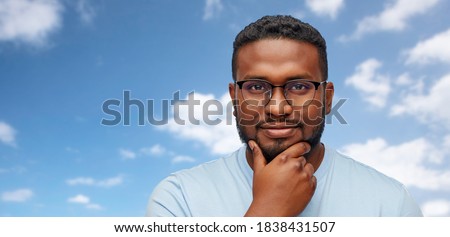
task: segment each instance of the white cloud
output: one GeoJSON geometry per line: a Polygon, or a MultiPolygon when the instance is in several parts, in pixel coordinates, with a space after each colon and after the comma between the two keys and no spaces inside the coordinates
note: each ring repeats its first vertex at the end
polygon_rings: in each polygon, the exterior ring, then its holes
{"type": "Polygon", "coordinates": [[[413,48],[406,51],[407,57],[406,64],[429,64],[435,62],[450,63],[450,48],[448,45],[450,41],[450,28],[448,30],[437,34],[426,40],[420,42],[413,48]]]}
{"type": "Polygon", "coordinates": [[[77,195],[68,199],[67,201],[71,203],[85,204],[89,204],[90,202],[90,198],[84,195],[80,194],[77,195]]]}
{"type": "Polygon", "coordinates": [[[111,187],[119,185],[123,183],[123,176],[120,175],[118,176],[102,180],[96,180],[90,177],[79,177],[71,179],[66,180],[66,184],[71,185],[69,186],[82,185],[90,186],[107,187],[111,187]]]}
{"type": "Polygon", "coordinates": [[[162,146],[160,144],[156,144],[150,147],[145,147],[140,149],[140,153],[144,154],[145,155],[153,155],[158,156],[164,154],[166,151],[166,149],[162,146]]]}
{"type": "Polygon", "coordinates": [[[209,20],[213,18],[219,14],[223,9],[223,6],[221,0],[206,0],[205,5],[204,11],[203,20],[209,20]]]}
{"type": "Polygon", "coordinates": [[[93,178],[85,177],[77,177],[79,178],[70,179],[65,182],[69,185],[93,185],[95,184],[95,180],[93,178]]]}
{"type": "Polygon", "coordinates": [[[15,129],[10,125],[4,122],[0,121],[0,141],[5,144],[11,146],[16,147],[16,135],[17,133],[15,129]]]}
{"type": "Polygon", "coordinates": [[[382,66],[381,62],[375,59],[371,58],[363,62],[356,67],[354,74],[349,77],[345,80],[345,84],[353,87],[359,91],[364,100],[368,102],[372,105],[376,107],[381,108],[385,106],[387,98],[390,92],[390,85],[389,78],[376,72],[382,66]]]}
{"type": "Polygon", "coordinates": [[[101,205],[97,204],[89,203],[91,204],[87,204],[86,207],[88,209],[99,210],[103,209],[101,205]]]}
{"type": "Polygon", "coordinates": [[[110,187],[119,185],[123,183],[123,177],[121,176],[117,176],[105,180],[101,180],[97,182],[97,186],[104,187],[110,187]]]}
{"type": "Polygon", "coordinates": [[[395,84],[401,86],[408,86],[414,83],[414,81],[413,81],[408,73],[404,73],[402,74],[395,80],[395,84]]]}
{"type": "Polygon", "coordinates": [[[58,29],[61,25],[61,13],[63,8],[58,0],[0,0],[0,41],[7,41],[22,42],[37,46],[45,45],[49,34],[58,29]]]}
{"type": "Polygon", "coordinates": [[[337,17],[338,12],[343,8],[344,4],[344,0],[306,0],[306,4],[309,9],[316,14],[320,16],[327,16],[333,19],[337,17]]]}
{"type": "Polygon", "coordinates": [[[7,202],[23,202],[27,201],[34,195],[32,190],[28,189],[17,189],[19,190],[10,191],[2,193],[1,198],[2,201],[7,202]]]}
{"type": "Polygon", "coordinates": [[[446,136],[444,138],[444,147],[450,150],[450,134],[446,136]]]}
{"type": "Polygon", "coordinates": [[[448,200],[442,199],[439,199],[430,201],[424,203],[421,207],[423,213],[425,217],[442,216],[450,216],[450,201],[448,200]]]}
{"type": "Polygon", "coordinates": [[[403,96],[400,102],[392,106],[390,113],[392,116],[396,116],[406,114],[412,116],[421,122],[431,126],[441,125],[440,127],[450,130],[450,110],[446,109],[450,100],[450,74],[447,74],[440,79],[429,89],[428,94],[420,93],[410,93],[403,96]]]}
{"type": "MultiPolygon", "coordinates": [[[[163,155],[170,158],[172,164],[180,163],[185,162],[195,162],[195,159],[191,157],[184,155],[177,155],[176,152],[167,149],[161,145],[160,144],[156,144],[150,147],[144,147],[139,149],[139,152],[134,152],[129,150],[127,151],[131,154],[135,154],[135,157],[142,156],[161,156],[163,155]]],[[[86,183],[90,184],[91,185],[95,185],[93,180],[89,178],[84,178],[86,183]]],[[[175,130],[179,128],[173,127],[174,131],[175,130]]],[[[164,129],[168,130],[168,127],[164,129]]],[[[161,128],[159,129],[163,129],[165,128],[161,128]]],[[[94,182],[97,183],[98,186],[98,182],[94,182]]],[[[190,138],[185,138],[188,139],[190,138]]],[[[79,180],[82,181],[84,180],[79,180]]]]}
{"type": "Polygon", "coordinates": [[[352,40],[356,40],[367,34],[382,31],[402,31],[407,25],[409,19],[417,15],[424,14],[437,4],[441,0],[394,0],[385,5],[384,10],[380,13],[376,15],[366,17],[359,22],[355,31],[349,36],[340,36],[342,41],[352,40]]]}
{"type": "Polygon", "coordinates": [[[70,153],[79,153],[81,152],[77,149],[72,147],[65,147],[65,150],[70,153]]]}
{"type": "Polygon", "coordinates": [[[183,163],[185,162],[190,163],[195,162],[195,159],[189,156],[177,155],[179,156],[176,156],[171,160],[172,164],[183,163]]]}
{"type": "MultiPolygon", "coordinates": [[[[156,127],[162,130],[166,130],[180,138],[193,141],[199,142],[208,148],[214,154],[226,154],[231,152],[241,146],[241,142],[237,133],[235,120],[232,114],[232,105],[228,93],[224,94],[219,100],[210,94],[192,93],[193,98],[186,103],[174,108],[174,115],[169,121],[167,125],[156,127]],[[189,117],[189,107],[193,107],[193,114],[189,117]],[[211,111],[217,111],[217,115],[211,115],[211,111]],[[183,124],[176,120],[181,120],[186,123],[183,124]],[[198,120],[198,124],[194,123],[198,120]],[[191,103],[188,107],[188,102],[191,103]]],[[[188,100],[188,95],[185,100],[188,100]]]]}
{"type": "Polygon", "coordinates": [[[121,148],[120,150],[119,148],[119,154],[122,158],[123,159],[128,160],[137,158],[136,157],[136,153],[130,150],[121,148]]]}
{"type": "Polygon", "coordinates": [[[90,209],[97,210],[101,210],[102,208],[99,204],[91,203],[91,201],[89,197],[82,194],[81,194],[76,195],[76,196],[68,198],[67,202],[71,203],[80,204],[84,205],[85,208],[90,209]]]}
{"type": "Polygon", "coordinates": [[[0,168],[0,174],[12,173],[17,174],[22,174],[26,172],[28,170],[25,167],[21,166],[13,166],[15,167],[7,168],[0,168]]]}
{"type": "Polygon", "coordinates": [[[96,13],[89,0],[78,0],[76,3],[76,10],[78,13],[81,19],[84,23],[88,24],[92,23],[93,18],[95,17],[96,13]]]}
{"type": "Polygon", "coordinates": [[[389,176],[395,178],[407,186],[414,186],[421,189],[430,190],[450,191],[450,170],[441,169],[435,168],[444,164],[446,156],[450,155],[449,148],[445,143],[445,141],[441,144],[435,144],[424,138],[419,138],[396,145],[390,145],[382,138],[369,139],[366,143],[356,143],[347,145],[340,149],[342,152],[363,163],[373,167],[389,176]]]}

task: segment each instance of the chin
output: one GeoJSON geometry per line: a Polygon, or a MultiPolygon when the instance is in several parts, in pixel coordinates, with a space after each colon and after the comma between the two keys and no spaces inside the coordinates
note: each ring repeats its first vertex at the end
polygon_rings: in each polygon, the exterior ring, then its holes
{"type": "Polygon", "coordinates": [[[274,159],[277,156],[291,146],[300,141],[300,140],[296,141],[297,139],[294,140],[290,138],[279,138],[277,139],[267,139],[269,140],[264,139],[264,141],[260,141],[259,139],[256,139],[257,144],[259,145],[265,158],[268,163],[274,159]]]}

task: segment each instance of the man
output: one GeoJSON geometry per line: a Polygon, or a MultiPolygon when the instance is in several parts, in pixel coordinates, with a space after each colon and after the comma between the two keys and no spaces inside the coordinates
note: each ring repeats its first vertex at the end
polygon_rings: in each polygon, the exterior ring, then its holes
{"type": "Polygon", "coordinates": [[[239,33],[235,39],[232,63],[232,70],[234,82],[229,84],[229,93],[234,103],[234,114],[241,139],[246,145],[227,157],[206,163],[194,168],[175,173],[164,180],[156,187],[150,199],[147,212],[148,216],[422,216],[421,211],[403,186],[399,182],[347,157],[328,147],[320,142],[325,122],[325,116],[331,110],[334,87],[332,82],[328,82],[327,57],[325,41],[317,30],[309,25],[289,16],[266,16],[251,24],[239,33]]]}

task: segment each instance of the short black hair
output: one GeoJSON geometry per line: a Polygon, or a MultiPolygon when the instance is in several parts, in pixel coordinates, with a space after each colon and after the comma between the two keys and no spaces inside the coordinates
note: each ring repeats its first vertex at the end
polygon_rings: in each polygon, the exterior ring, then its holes
{"type": "Polygon", "coordinates": [[[309,24],[301,21],[300,20],[288,15],[277,15],[273,16],[265,16],[247,26],[237,35],[233,44],[232,67],[232,76],[234,81],[236,81],[237,57],[238,52],[241,47],[253,42],[264,39],[290,39],[299,41],[309,43],[317,48],[319,56],[319,64],[323,78],[326,81],[328,77],[328,68],[326,46],[326,42],[318,30],[313,27],[309,24]]]}

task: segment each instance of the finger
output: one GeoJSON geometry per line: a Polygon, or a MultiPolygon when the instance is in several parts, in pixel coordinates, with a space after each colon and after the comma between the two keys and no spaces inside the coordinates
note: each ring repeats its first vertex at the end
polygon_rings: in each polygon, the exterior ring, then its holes
{"type": "Polygon", "coordinates": [[[264,157],[260,148],[255,141],[251,140],[248,143],[249,146],[252,152],[253,160],[253,168],[254,172],[257,172],[264,168],[267,164],[265,157],[264,157]]]}
{"type": "Polygon", "coordinates": [[[311,177],[312,177],[315,171],[313,166],[309,163],[305,164],[303,168],[304,172],[305,172],[311,177]]]}
{"type": "MultiPolygon", "coordinates": [[[[300,172],[304,169],[304,167],[306,164],[306,159],[303,157],[299,157],[295,159],[288,159],[287,157],[283,157],[278,160],[282,161],[285,160],[292,163],[294,168],[300,172]]],[[[310,175],[309,172],[306,174],[310,175]]]]}
{"type": "Polygon", "coordinates": [[[311,186],[313,187],[314,191],[317,186],[317,178],[314,176],[312,176],[311,179],[311,186]]]}
{"type": "Polygon", "coordinates": [[[302,156],[303,157],[299,157],[299,161],[300,161],[302,167],[304,167],[307,163],[306,158],[302,156]]]}
{"type": "Polygon", "coordinates": [[[280,159],[285,159],[286,157],[291,158],[297,158],[303,156],[309,152],[311,148],[310,144],[307,142],[298,142],[300,143],[295,143],[295,144],[289,147],[284,151],[277,156],[278,157],[282,158],[280,159]]]}

